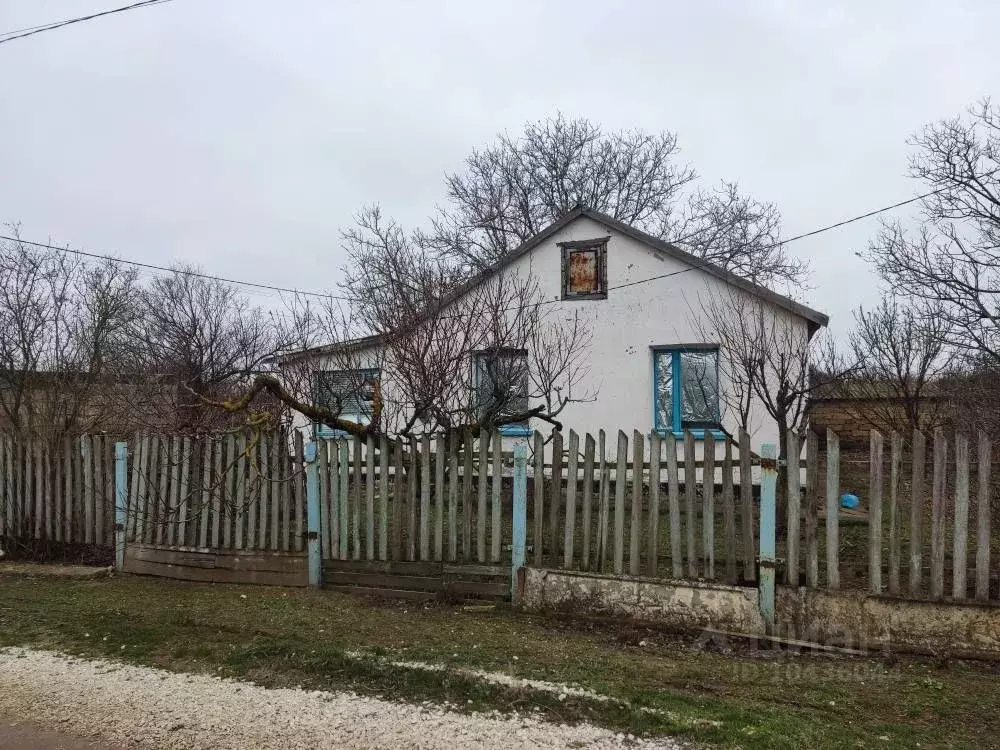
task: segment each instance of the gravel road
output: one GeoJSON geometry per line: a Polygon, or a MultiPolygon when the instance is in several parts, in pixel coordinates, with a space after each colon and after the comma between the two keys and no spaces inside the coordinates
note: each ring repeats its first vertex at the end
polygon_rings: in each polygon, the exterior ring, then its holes
{"type": "Polygon", "coordinates": [[[20,719],[80,737],[95,739],[116,747],[179,749],[212,747],[217,750],[253,748],[284,750],[327,748],[377,748],[396,747],[433,748],[475,747],[480,748],[626,748],[678,750],[683,746],[670,740],[638,741],[589,725],[558,725],[535,718],[460,713],[429,705],[421,706],[359,696],[351,693],[262,688],[256,685],[202,675],[179,674],[111,662],[80,659],[46,651],[21,649],[0,649],[0,715],[20,719]]]}

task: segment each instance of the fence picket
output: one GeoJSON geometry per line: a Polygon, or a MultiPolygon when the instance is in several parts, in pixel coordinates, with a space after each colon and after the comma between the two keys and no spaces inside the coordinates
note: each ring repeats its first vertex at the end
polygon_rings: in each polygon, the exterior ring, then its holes
{"type": "Polygon", "coordinates": [[[267,517],[266,500],[266,484],[264,480],[267,471],[265,437],[259,434],[256,439],[252,439],[245,449],[248,459],[247,490],[248,502],[246,518],[247,534],[246,547],[250,549],[257,547],[263,549],[266,536],[266,521],[267,517]],[[255,496],[255,500],[251,500],[255,496]]]}
{"type": "Polygon", "coordinates": [[[649,512],[647,554],[647,574],[651,577],[656,577],[658,573],[659,535],[659,504],[662,450],[662,443],[658,432],[654,431],[650,434],[649,445],[649,512]]]}
{"type": "Polygon", "coordinates": [[[679,490],[679,472],[676,437],[668,431],[665,439],[668,476],[668,495],[672,576],[680,579],[683,575],[683,563],[681,517],[679,490]]]}
{"type": "Polygon", "coordinates": [[[479,432],[478,453],[478,460],[476,478],[477,505],[476,514],[476,559],[480,562],[487,561],[486,536],[487,514],[487,489],[489,433],[484,429],[479,432]]]}
{"type": "Polygon", "coordinates": [[[498,563],[501,558],[502,527],[501,508],[502,468],[502,444],[500,432],[495,432],[492,438],[493,443],[492,462],[491,495],[492,502],[491,519],[492,523],[491,534],[491,553],[490,558],[492,562],[498,563]]]}
{"type": "Polygon", "coordinates": [[[990,541],[991,466],[992,445],[990,440],[985,432],[979,432],[977,471],[978,476],[977,513],[977,541],[975,598],[980,601],[988,600],[989,587],[990,541]]]}
{"type": "Polygon", "coordinates": [[[618,444],[615,474],[614,536],[613,542],[614,548],[614,572],[617,576],[624,572],[624,546],[625,494],[628,452],[628,437],[623,431],[619,430],[618,435],[618,444]]]}
{"type": "Polygon", "coordinates": [[[606,568],[608,549],[608,543],[610,508],[610,482],[607,469],[606,442],[606,433],[602,428],[599,432],[599,474],[600,480],[599,489],[598,540],[598,572],[603,573],[606,568]]]}
{"type": "Polygon", "coordinates": [[[877,595],[882,593],[882,544],[883,462],[883,436],[876,430],[872,430],[870,434],[870,446],[869,527],[869,583],[871,593],[877,595]]]}
{"type": "Polygon", "coordinates": [[[695,442],[694,437],[690,430],[686,430],[684,434],[685,520],[686,527],[688,574],[692,578],[697,578],[698,572],[698,565],[696,545],[696,530],[697,494],[695,442]]]}
{"type": "Polygon", "coordinates": [[[710,580],[715,578],[715,542],[714,533],[715,515],[714,500],[715,450],[714,437],[710,430],[706,430],[703,443],[703,461],[702,484],[703,491],[702,510],[702,539],[703,543],[705,575],[710,580]]]}
{"type": "Polygon", "coordinates": [[[725,581],[730,584],[736,584],[736,532],[734,498],[732,440],[727,437],[725,443],[722,471],[723,524],[725,552],[725,581]]]}
{"type": "Polygon", "coordinates": [[[569,430],[568,461],[566,495],[565,530],[563,548],[563,567],[569,569],[573,567],[575,541],[574,537],[576,518],[575,510],[576,502],[576,493],[578,478],[579,436],[575,431],[569,430]]]}
{"type": "Polygon", "coordinates": [[[799,548],[801,512],[801,495],[800,440],[798,435],[793,430],[789,430],[786,437],[787,516],[786,532],[787,536],[786,569],[786,581],[789,585],[798,586],[800,578],[800,553],[799,548]]]}
{"type": "Polygon", "coordinates": [[[226,436],[225,449],[220,469],[217,473],[217,482],[222,493],[221,498],[223,507],[222,532],[222,547],[231,549],[236,505],[238,501],[236,478],[237,447],[236,436],[231,433],[226,436]]]}
{"type": "Polygon", "coordinates": [[[446,498],[445,475],[445,470],[447,458],[447,437],[442,433],[437,436],[436,441],[434,494],[436,501],[434,516],[434,561],[443,561],[443,530],[446,498]]]}
{"type": "Polygon", "coordinates": [[[549,512],[549,524],[551,545],[550,556],[550,563],[553,567],[557,567],[559,563],[561,534],[559,524],[560,507],[562,502],[563,434],[559,429],[553,431],[552,438],[552,464],[550,490],[549,512]]]}
{"type": "Polygon", "coordinates": [[[458,561],[458,527],[460,479],[458,467],[458,454],[459,432],[452,430],[448,436],[448,470],[450,475],[448,485],[448,500],[449,506],[448,529],[448,561],[458,561]]]}
{"type": "Polygon", "coordinates": [[[392,514],[392,544],[390,552],[391,560],[403,561],[403,544],[402,535],[405,506],[405,475],[403,449],[402,442],[397,440],[391,443],[395,461],[395,467],[392,514]]]}
{"type": "MultiPolygon", "coordinates": [[[[79,504],[77,495],[74,491],[73,470],[73,447],[72,438],[65,436],[63,444],[63,454],[62,458],[63,470],[63,491],[64,511],[63,515],[65,527],[64,537],[67,542],[79,542],[74,521],[74,513],[79,504]]],[[[131,532],[134,535],[135,511],[133,499],[131,509],[126,519],[126,539],[130,538],[128,524],[133,524],[131,532]]],[[[140,445],[137,434],[136,439],[136,446],[140,445]]]]}
{"type": "Polygon", "coordinates": [[[810,429],[807,434],[806,451],[807,468],[806,473],[806,506],[805,529],[806,585],[811,588],[819,588],[818,524],[818,510],[821,503],[820,495],[819,448],[818,435],[810,429]]]}
{"type": "Polygon", "coordinates": [[[925,437],[918,429],[913,432],[912,447],[911,497],[910,514],[909,567],[909,589],[911,596],[919,595],[921,587],[922,570],[921,549],[922,545],[921,530],[925,492],[924,484],[925,478],[925,437]]]}
{"type": "Polygon", "coordinates": [[[930,596],[933,600],[942,598],[944,593],[944,555],[945,551],[944,528],[944,498],[947,468],[947,441],[942,430],[938,427],[934,434],[934,448],[931,512],[931,553],[930,596]]]}
{"type": "Polygon", "coordinates": [[[383,561],[388,560],[389,532],[389,485],[390,443],[384,435],[379,440],[379,524],[378,545],[378,558],[383,561]]]}
{"type": "Polygon", "coordinates": [[[411,437],[409,441],[410,459],[410,465],[407,475],[407,483],[406,500],[408,512],[407,539],[407,560],[415,561],[417,557],[417,478],[419,463],[419,450],[415,438],[411,437]]]}
{"type": "Polygon", "coordinates": [[[191,445],[189,437],[185,436],[182,441],[181,450],[180,495],[177,544],[181,546],[187,546],[188,511],[189,507],[188,499],[191,445]]]}
{"type": "MultiPolygon", "coordinates": [[[[245,535],[247,524],[247,514],[257,512],[256,503],[252,504],[248,501],[250,496],[248,458],[249,448],[246,435],[242,433],[237,440],[236,446],[235,491],[234,495],[236,504],[234,518],[235,525],[234,542],[235,549],[240,550],[244,549],[247,542],[245,535]]],[[[252,539],[249,546],[253,546],[252,539]]]]}
{"type": "Polygon", "coordinates": [[[270,434],[268,441],[270,451],[269,472],[268,470],[270,502],[270,549],[277,552],[279,548],[279,532],[287,539],[287,524],[281,527],[282,508],[288,506],[282,500],[286,494],[282,474],[282,463],[281,456],[287,456],[286,436],[279,432],[270,434]]]}
{"type": "MultiPolygon", "coordinates": [[[[92,443],[90,436],[85,435],[80,437],[80,448],[84,472],[83,477],[84,501],[84,537],[83,541],[87,544],[93,544],[95,539],[94,532],[95,507],[94,494],[95,490],[93,476],[92,443]]],[[[31,468],[26,468],[25,474],[31,475],[31,468]]],[[[30,460],[27,467],[32,467],[30,460]]]]}
{"type": "MultiPolygon", "coordinates": [[[[474,439],[471,429],[466,428],[463,433],[463,469],[462,492],[462,560],[467,561],[473,560],[472,538],[474,501],[473,488],[474,439]]],[[[536,543],[540,552],[541,546],[540,535],[536,543]]]]}
{"type": "Polygon", "coordinates": [[[318,482],[320,493],[320,543],[322,559],[333,559],[339,556],[339,532],[334,533],[333,525],[336,514],[334,502],[336,497],[335,474],[336,452],[331,450],[333,443],[329,440],[316,440],[318,464],[318,482]],[[331,468],[331,458],[335,466],[331,468]]]}
{"type": "Polygon", "coordinates": [[[363,462],[362,464],[363,442],[359,436],[354,436],[352,441],[353,447],[353,482],[350,487],[349,514],[351,554],[351,559],[360,560],[362,556],[361,537],[362,489],[364,481],[363,462]]]}
{"type": "Polygon", "coordinates": [[[295,524],[295,535],[293,547],[294,551],[299,552],[303,551],[305,547],[306,519],[304,473],[305,475],[304,444],[303,436],[301,430],[294,430],[294,476],[293,489],[295,524]]]}
{"type": "Polygon", "coordinates": [[[967,436],[960,434],[956,436],[955,447],[956,474],[955,483],[955,503],[953,543],[953,566],[952,595],[954,599],[965,599],[967,595],[966,582],[968,558],[967,553],[969,482],[969,449],[967,436]]]}
{"type": "Polygon", "coordinates": [[[643,482],[644,442],[643,435],[636,429],[633,435],[633,470],[630,495],[629,574],[637,577],[641,573],[640,565],[641,547],[640,534],[643,506],[643,482]]]}
{"type": "MultiPolygon", "coordinates": [[[[339,471],[337,505],[337,527],[339,534],[339,560],[345,560],[349,558],[349,535],[350,511],[349,507],[350,457],[350,448],[348,439],[341,439],[335,442],[339,445],[338,466],[339,471]]],[[[411,527],[411,540],[413,531],[411,527]]]]}
{"type": "Polygon", "coordinates": [[[595,442],[593,436],[589,433],[585,435],[584,446],[582,516],[582,536],[581,569],[589,571],[592,557],[591,539],[593,508],[593,482],[595,442]]]}
{"type": "Polygon", "coordinates": [[[839,438],[836,433],[828,428],[827,433],[827,485],[826,500],[826,546],[827,586],[831,589],[838,589],[840,580],[839,571],[839,469],[839,438]]]}
{"type": "MultiPolygon", "coordinates": [[[[48,441],[43,441],[42,446],[42,460],[41,464],[43,473],[43,503],[45,519],[45,538],[51,540],[54,535],[54,504],[51,467],[51,448],[48,441]]],[[[100,535],[99,545],[104,543],[103,511],[99,517],[101,522],[99,527],[100,535]]]]}
{"type": "MultiPolygon", "coordinates": [[[[59,542],[63,541],[63,532],[64,528],[61,473],[62,464],[61,457],[56,444],[53,443],[52,448],[49,453],[49,462],[46,469],[52,485],[51,499],[52,503],[52,529],[51,534],[55,541],[59,542]]],[[[0,534],[2,534],[3,518],[2,486],[0,489],[0,534]]],[[[0,458],[2,458],[2,452],[0,452],[0,458]]]]}
{"type": "Polygon", "coordinates": [[[889,499],[889,571],[888,594],[898,596],[900,588],[900,578],[901,556],[900,531],[899,489],[902,447],[902,437],[897,431],[893,431],[891,437],[889,499]]]}
{"type": "Polygon", "coordinates": [[[201,468],[202,477],[198,532],[196,546],[203,548],[208,546],[209,517],[211,498],[211,468],[213,448],[213,440],[209,437],[205,437],[203,443],[201,468]]]}
{"type": "Polygon", "coordinates": [[[375,531],[375,490],[376,486],[375,471],[375,443],[372,436],[368,435],[366,439],[366,456],[365,511],[365,548],[366,560],[374,561],[376,556],[375,531]]]}
{"type": "Polygon", "coordinates": [[[431,480],[430,456],[431,450],[431,444],[429,435],[425,434],[422,439],[421,454],[420,500],[420,560],[425,561],[430,559],[431,542],[430,538],[431,480]]]}
{"type": "Polygon", "coordinates": [[[754,517],[750,435],[741,428],[739,432],[740,492],[742,539],[743,578],[745,583],[756,579],[756,551],[754,537],[754,517]]]}
{"type": "Polygon", "coordinates": [[[222,467],[224,463],[225,441],[221,439],[215,441],[213,456],[213,477],[211,485],[212,492],[211,505],[212,522],[211,541],[211,546],[220,545],[220,535],[222,531],[222,524],[223,508],[225,501],[222,467]]]}
{"type": "MultiPolygon", "coordinates": [[[[171,439],[170,456],[170,489],[166,533],[169,545],[176,545],[178,528],[177,522],[180,497],[179,493],[180,485],[180,438],[174,435],[171,439]]],[[[101,466],[100,485],[103,486],[104,471],[103,466],[104,446],[102,438],[99,453],[101,458],[100,462],[101,466]]]]}

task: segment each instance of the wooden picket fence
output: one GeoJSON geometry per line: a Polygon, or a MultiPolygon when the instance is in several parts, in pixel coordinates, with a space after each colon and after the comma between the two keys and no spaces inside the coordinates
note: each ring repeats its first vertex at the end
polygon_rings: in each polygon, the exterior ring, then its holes
{"type": "Polygon", "coordinates": [[[103,435],[89,435],[56,442],[7,432],[0,434],[0,536],[21,541],[112,546],[114,530],[114,500],[113,496],[114,438],[103,435]]]}

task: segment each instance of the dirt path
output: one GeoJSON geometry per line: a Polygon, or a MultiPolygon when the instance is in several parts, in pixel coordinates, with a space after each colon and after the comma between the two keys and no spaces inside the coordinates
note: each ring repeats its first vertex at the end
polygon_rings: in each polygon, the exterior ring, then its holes
{"type": "Polygon", "coordinates": [[[59,732],[40,729],[14,721],[10,721],[0,714],[0,748],[16,748],[20,750],[111,750],[110,746],[97,744],[91,741],[72,736],[59,732]]]}
{"type": "MultiPolygon", "coordinates": [[[[602,748],[629,747],[677,750],[682,746],[669,740],[641,742],[586,724],[571,726],[549,723],[538,717],[463,713],[432,705],[413,705],[343,693],[263,688],[251,684],[199,675],[180,674],[104,661],[77,659],[51,652],[22,649],[0,650],[0,713],[43,726],[54,724],[80,736],[97,736],[114,747],[179,749],[211,747],[217,749],[272,748],[276,750],[396,747],[445,748],[466,747],[489,748],[602,748]]],[[[67,750],[91,750],[87,745],[66,745],[67,750]]],[[[40,750],[59,746],[38,744],[40,750]]]]}

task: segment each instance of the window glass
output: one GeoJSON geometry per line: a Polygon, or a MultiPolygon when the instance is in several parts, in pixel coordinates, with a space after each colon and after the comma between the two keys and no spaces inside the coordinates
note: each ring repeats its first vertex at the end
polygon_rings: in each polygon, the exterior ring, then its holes
{"type": "Polygon", "coordinates": [[[656,390],[655,425],[657,429],[673,429],[673,352],[657,352],[655,361],[656,371],[656,390]]]}
{"type": "Polygon", "coordinates": [[[682,351],[680,355],[681,383],[681,419],[684,426],[716,424],[719,420],[719,405],[717,351],[682,351]]]}
{"type": "Polygon", "coordinates": [[[492,351],[477,353],[475,360],[475,381],[477,401],[477,411],[481,414],[494,410],[501,415],[513,415],[528,411],[527,353],[519,351],[492,351]]]}
{"type": "Polygon", "coordinates": [[[346,417],[368,417],[372,415],[375,394],[379,373],[377,369],[322,371],[316,373],[316,403],[346,417]]]}

